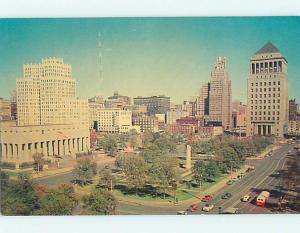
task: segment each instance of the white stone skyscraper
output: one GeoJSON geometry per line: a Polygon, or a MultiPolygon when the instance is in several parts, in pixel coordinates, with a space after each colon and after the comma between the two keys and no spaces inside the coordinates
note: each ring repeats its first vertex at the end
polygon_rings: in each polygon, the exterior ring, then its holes
{"type": "Polygon", "coordinates": [[[210,87],[209,96],[209,121],[219,123],[226,129],[231,129],[231,101],[232,97],[231,88],[231,82],[228,78],[228,74],[226,66],[226,59],[219,57],[211,73],[210,87]]]}
{"type": "Polygon", "coordinates": [[[247,136],[258,135],[274,135],[282,138],[288,129],[288,82],[287,73],[288,63],[286,59],[274,45],[270,41],[256,52],[250,61],[250,74],[248,80],[247,119],[247,136]]]}
{"type": "Polygon", "coordinates": [[[76,97],[76,82],[72,77],[70,65],[64,64],[63,59],[53,58],[46,58],[48,59],[43,59],[41,64],[28,64],[24,65],[24,77],[20,79],[17,79],[17,98],[18,126],[33,125],[62,124],[75,124],[84,127],[88,127],[88,104],[87,100],[81,100],[76,97]]]}

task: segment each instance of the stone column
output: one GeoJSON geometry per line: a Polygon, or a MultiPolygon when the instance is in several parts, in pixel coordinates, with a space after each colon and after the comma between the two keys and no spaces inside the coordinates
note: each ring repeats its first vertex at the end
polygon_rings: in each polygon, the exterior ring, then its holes
{"type": "Polygon", "coordinates": [[[191,151],[191,147],[192,146],[188,145],[186,147],[186,170],[190,170],[192,166],[191,161],[191,153],[192,155],[191,151]]]}
{"type": "Polygon", "coordinates": [[[77,153],[80,152],[80,143],[79,140],[80,142],[79,138],[76,138],[76,151],[77,153]]]}
{"type": "Polygon", "coordinates": [[[6,144],[8,145],[7,149],[8,147],[7,152],[7,160],[10,161],[12,160],[12,144],[6,144]]]}
{"type": "Polygon", "coordinates": [[[54,155],[58,155],[58,141],[54,140],[56,141],[52,141],[54,150],[54,155]]]}
{"type": "Polygon", "coordinates": [[[8,150],[7,147],[8,147],[7,143],[4,143],[2,147],[3,147],[2,152],[3,150],[3,154],[2,158],[5,160],[7,160],[8,153],[7,150],[8,150]]]}
{"type": "Polygon", "coordinates": [[[59,147],[60,156],[64,156],[64,149],[63,144],[63,140],[60,140],[59,147]]]}

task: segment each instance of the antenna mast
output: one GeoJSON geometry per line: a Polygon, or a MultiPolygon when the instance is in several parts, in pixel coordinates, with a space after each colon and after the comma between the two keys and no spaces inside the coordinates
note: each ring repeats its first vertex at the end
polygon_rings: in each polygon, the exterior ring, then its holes
{"type": "Polygon", "coordinates": [[[100,87],[102,90],[103,74],[102,59],[102,49],[101,34],[102,33],[98,32],[98,64],[99,80],[100,87]]]}

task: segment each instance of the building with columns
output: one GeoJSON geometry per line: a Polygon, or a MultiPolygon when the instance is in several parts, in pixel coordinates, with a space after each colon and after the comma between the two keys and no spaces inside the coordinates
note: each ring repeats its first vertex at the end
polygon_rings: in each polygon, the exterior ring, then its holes
{"type": "Polygon", "coordinates": [[[287,76],[288,62],[278,49],[270,41],[261,48],[261,49],[257,51],[250,61],[250,74],[248,80],[247,116],[247,136],[262,135],[266,136],[270,135],[274,135],[278,137],[283,137],[288,130],[288,78],[287,76]]]}
{"type": "Polygon", "coordinates": [[[63,63],[63,59],[51,58],[43,59],[41,64],[32,64],[24,65],[24,73],[23,78],[17,80],[16,99],[17,97],[17,123],[14,121],[0,121],[0,157],[1,161],[11,161],[17,164],[24,162],[33,161],[33,155],[36,153],[42,153],[50,159],[56,156],[62,156],[69,155],[74,156],[78,153],[89,152],[90,148],[88,112],[88,104],[87,100],[76,98],[76,83],[71,74],[71,66],[63,63]]]}
{"type": "Polygon", "coordinates": [[[18,126],[12,121],[2,121],[0,124],[0,135],[1,133],[0,149],[1,161],[8,161],[19,163],[33,161],[33,155],[37,153],[43,153],[45,159],[54,159],[54,156],[74,156],[78,153],[88,152],[90,149],[90,138],[89,131],[78,126],[65,124],[61,125],[47,125],[25,126],[18,126]]]}

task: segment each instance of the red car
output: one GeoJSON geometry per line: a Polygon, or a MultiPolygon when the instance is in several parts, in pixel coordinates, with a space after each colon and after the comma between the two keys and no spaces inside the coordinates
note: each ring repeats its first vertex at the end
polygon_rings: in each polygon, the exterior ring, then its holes
{"type": "Polygon", "coordinates": [[[198,208],[198,204],[192,204],[189,208],[190,213],[191,212],[195,212],[198,208]]]}
{"type": "Polygon", "coordinates": [[[202,199],[201,201],[204,202],[208,202],[212,200],[214,198],[210,195],[205,195],[202,199]]]}

